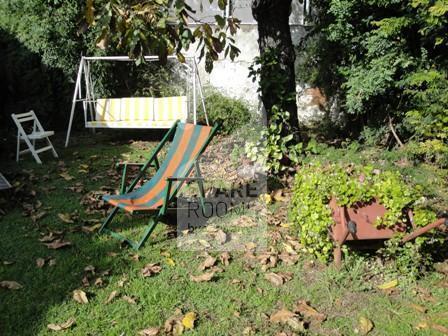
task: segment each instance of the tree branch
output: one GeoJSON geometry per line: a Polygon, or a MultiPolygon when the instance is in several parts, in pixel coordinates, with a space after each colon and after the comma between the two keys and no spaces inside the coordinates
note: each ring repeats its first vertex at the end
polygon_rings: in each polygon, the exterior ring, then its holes
{"type": "Polygon", "coordinates": [[[396,132],[392,122],[393,121],[391,117],[389,115],[389,127],[392,133],[392,134],[399,145],[400,147],[404,147],[404,145],[402,141],[401,141],[396,132]]]}

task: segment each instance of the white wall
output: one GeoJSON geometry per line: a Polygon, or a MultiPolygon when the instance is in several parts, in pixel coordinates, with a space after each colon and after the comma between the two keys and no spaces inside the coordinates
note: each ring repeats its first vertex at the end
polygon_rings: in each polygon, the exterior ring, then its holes
{"type": "MultiPolygon", "coordinates": [[[[248,68],[252,63],[255,57],[259,55],[258,42],[258,34],[256,22],[252,17],[250,6],[251,0],[234,0],[234,13],[236,17],[241,17],[243,21],[240,29],[235,37],[237,47],[241,50],[240,56],[233,62],[228,58],[221,57],[214,65],[214,69],[210,74],[206,73],[203,60],[199,65],[200,76],[204,86],[210,86],[216,88],[222,93],[234,98],[241,98],[247,101],[254,109],[258,110],[260,105],[257,90],[259,84],[248,77],[249,72],[248,68]]],[[[309,120],[309,124],[322,117],[324,113],[321,104],[315,104],[316,101],[323,101],[315,98],[316,92],[297,86],[297,99],[299,120],[303,123],[309,120]]],[[[297,0],[293,0],[293,4],[292,13],[290,17],[291,32],[293,41],[299,41],[304,32],[304,5],[297,0]]]]}

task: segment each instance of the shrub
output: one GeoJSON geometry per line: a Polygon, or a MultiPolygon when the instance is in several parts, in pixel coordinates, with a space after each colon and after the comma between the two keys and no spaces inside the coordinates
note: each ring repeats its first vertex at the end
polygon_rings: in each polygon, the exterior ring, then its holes
{"type": "Polygon", "coordinates": [[[425,208],[419,202],[421,195],[418,187],[410,187],[398,172],[392,171],[381,171],[371,166],[359,166],[331,164],[326,166],[320,165],[309,165],[301,168],[300,173],[296,174],[290,211],[290,218],[298,229],[300,233],[300,240],[306,250],[323,260],[328,260],[330,253],[333,248],[333,243],[328,234],[329,227],[333,224],[332,214],[328,203],[333,196],[339,206],[350,206],[358,202],[367,202],[376,198],[386,207],[387,211],[384,217],[378,220],[376,224],[387,227],[393,226],[397,223],[405,221],[404,210],[410,207],[414,208],[416,226],[423,226],[435,220],[435,213],[425,208]]]}
{"type": "MultiPolygon", "coordinates": [[[[247,106],[247,104],[241,100],[228,97],[216,91],[213,91],[207,95],[205,99],[205,104],[209,121],[212,125],[220,120],[222,124],[220,131],[223,134],[230,134],[242,126],[247,125],[251,119],[251,112],[247,106]]],[[[202,111],[202,106],[198,105],[198,111],[202,111]]],[[[201,121],[204,122],[205,118],[201,114],[201,121]]]]}
{"type": "Polygon", "coordinates": [[[312,2],[316,13],[314,26],[298,48],[300,57],[298,64],[299,77],[309,84],[323,87],[327,95],[337,94],[343,110],[353,122],[348,124],[357,133],[363,124],[382,127],[389,116],[393,117],[396,124],[404,120],[410,133],[402,132],[403,140],[415,134],[422,138],[430,138],[447,139],[448,122],[447,115],[448,97],[447,90],[448,86],[446,54],[447,50],[446,28],[448,21],[448,3],[444,1],[430,1],[416,0],[408,1],[386,0],[379,1],[363,0],[317,0],[312,2]]]}

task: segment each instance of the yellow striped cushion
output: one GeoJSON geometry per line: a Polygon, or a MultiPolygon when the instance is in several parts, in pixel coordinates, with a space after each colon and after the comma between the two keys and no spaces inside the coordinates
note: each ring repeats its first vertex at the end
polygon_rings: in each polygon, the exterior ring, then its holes
{"type": "Polygon", "coordinates": [[[174,97],[170,97],[154,98],[154,121],[160,121],[175,120],[179,119],[185,121],[187,118],[187,96],[178,96],[174,97]]]}
{"type": "Polygon", "coordinates": [[[170,120],[171,121],[98,121],[88,122],[85,127],[98,128],[169,128],[173,125],[174,121],[170,120]]]}
{"type": "Polygon", "coordinates": [[[95,115],[95,121],[116,121],[121,120],[121,99],[117,98],[112,99],[97,99],[95,115]]]}
{"type": "Polygon", "coordinates": [[[121,98],[121,120],[128,121],[150,121],[154,119],[153,110],[154,98],[150,97],[135,97],[131,98],[121,98]]]}

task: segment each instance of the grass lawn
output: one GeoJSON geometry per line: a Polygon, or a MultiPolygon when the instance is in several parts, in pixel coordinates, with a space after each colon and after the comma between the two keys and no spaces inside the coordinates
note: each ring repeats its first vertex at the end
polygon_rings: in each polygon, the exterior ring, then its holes
{"type": "MultiPolygon", "coordinates": [[[[3,163],[0,169],[15,186],[16,192],[0,196],[7,199],[0,207],[7,211],[0,218],[0,281],[15,281],[24,287],[16,290],[0,288],[0,335],[136,335],[145,328],[160,328],[160,335],[165,334],[164,327],[168,319],[194,312],[197,317],[193,329],[183,331],[187,335],[361,335],[370,330],[369,335],[440,335],[448,333],[448,277],[433,271],[416,281],[399,275],[398,286],[384,290],[377,286],[398,277],[383,270],[373,259],[353,254],[346,259],[342,270],[337,271],[330,265],[323,265],[300,251],[294,231],[287,225],[268,225],[265,235],[267,251],[252,251],[250,247],[241,251],[230,251],[230,261],[226,263],[221,251],[210,251],[209,255],[217,259],[209,270],[198,270],[208,256],[205,247],[196,251],[186,251],[178,248],[173,225],[159,225],[147,244],[137,253],[107,236],[96,233],[98,223],[105,218],[105,208],[98,200],[102,193],[116,192],[120,177],[113,166],[118,160],[143,161],[157,142],[143,141],[111,141],[108,135],[83,136],[66,150],[57,142],[60,161],[45,155],[42,166],[35,164],[30,157],[19,164],[3,163]],[[71,245],[50,250],[41,240],[51,240],[50,234],[71,245]],[[159,263],[161,271],[147,278],[141,274],[145,265],[159,263]],[[48,324],[62,324],[72,318],[76,321],[64,331],[51,331],[48,324]],[[209,281],[195,282],[190,277],[213,271],[215,276],[209,281]],[[88,303],[82,304],[73,299],[75,289],[86,293],[88,303]],[[282,308],[298,315],[282,319],[282,308]],[[301,299],[316,310],[298,303],[301,299]],[[279,278],[283,284],[272,284],[279,278]]],[[[140,228],[146,223],[142,216],[135,219],[123,215],[118,219],[132,224],[124,232],[140,228]]],[[[277,203],[268,208],[274,218],[286,208],[287,204],[277,203]]],[[[208,167],[203,167],[206,176],[208,167]]]]}

